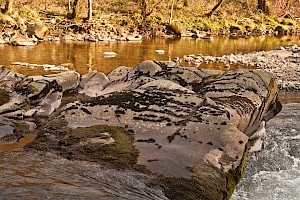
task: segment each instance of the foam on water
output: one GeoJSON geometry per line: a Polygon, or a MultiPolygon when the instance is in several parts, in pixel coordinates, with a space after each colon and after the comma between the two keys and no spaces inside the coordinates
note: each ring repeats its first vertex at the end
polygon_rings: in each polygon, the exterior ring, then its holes
{"type": "Polygon", "coordinates": [[[300,200],[300,122],[300,104],[285,104],[281,113],[276,117],[268,122],[267,127],[267,136],[262,151],[249,154],[249,157],[247,165],[247,170],[244,178],[237,188],[232,197],[232,200],[300,200]]]}

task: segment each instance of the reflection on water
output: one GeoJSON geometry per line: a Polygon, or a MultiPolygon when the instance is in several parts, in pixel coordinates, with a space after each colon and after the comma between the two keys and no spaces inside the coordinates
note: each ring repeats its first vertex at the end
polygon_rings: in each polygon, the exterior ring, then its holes
{"type": "MultiPolygon", "coordinates": [[[[170,39],[144,40],[140,42],[101,42],[97,43],[85,42],[45,42],[41,43],[36,46],[24,47],[19,47],[1,44],[0,47],[0,53],[1,59],[0,64],[4,65],[8,65],[12,62],[26,62],[36,64],[50,64],[59,65],[63,63],[73,63],[75,68],[79,73],[83,74],[92,69],[107,73],[120,66],[124,66],[133,67],[144,60],[171,60],[176,57],[182,57],[183,55],[196,54],[219,56],[226,54],[243,52],[246,53],[255,51],[275,49],[284,44],[300,44],[299,36],[292,37],[288,36],[280,37],[269,37],[264,36],[260,37],[255,37],[232,39],[228,37],[217,37],[211,42],[206,41],[199,39],[186,38],[178,39],[170,39]],[[117,57],[105,58],[102,52],[117,52],[117,57]],[[154,51],[159,49],[165,51],[165,54],[159,54],[154,51]]],[[[22,73],[29,71],[35,72],[37,69],[29,70],[26,67],[14,66],[16,70],[22,73]]]]}
{"type": "Polygon", "coordinates": [[[17,142],[13,142],[5,143],[0,142],[0,153],[5,152],[6,152],[20,148],[21,148],[27,144],[33,141],[36,137],[36,135],[34,134],[30,134],[26,136],[19,139],[18,140],[17,142]]]}

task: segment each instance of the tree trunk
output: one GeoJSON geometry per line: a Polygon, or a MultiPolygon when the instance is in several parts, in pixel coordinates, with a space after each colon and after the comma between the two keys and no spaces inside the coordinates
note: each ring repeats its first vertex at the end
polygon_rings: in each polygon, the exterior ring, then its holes
{"type": "Polygon", "coordinates": [[[258,0],[258,5],[257,9],[266,14],[268,15],[272,14],[270,12],[270,5],[269,0],[258,0]]]}
{"type": "Polygon", "coordinates": [[[163,0],[158,0],[158,1],[153,3],[150,10],[148,7],[149,7],[147,1],[148,0],[142,0],[141,3],[141,15],[143,20],[145,20],[147,16],[151,15],[154,10],[163,0]]]}
{"type": "Polygon", "coordinates": [[[172,2],[170,14],[170,19],[169,23],[171,26],[173,19],[173,13],[175,0],[172,0],[172,2]]]}
{"type": "Polygon", "coordinates": [[[213,8],[209,13],[205,14],[205,16],[210,17],[221,5],[225,0],[219,0],[219,1],[213,8]]]}
{"type": "Polygon", "coordinates": [[[78,0],[74,0],[73,5],[73,6],[72,10],[73,8],[72,13],[72,17],[73,19],[77,17],[77,8],[78,0]]]}
{"type": "Polygon", "coordinates": [[[92,0],[88,0],[88,20],[91,20],[92,18],[92,0]]]}
{"type": "Polygon", "coordinates": [[[5,3],[5,7],[3,11],[3,13],[8,13],[12,11],[13,1],[14,0],[6,0],[5,3]]]}
{"type": "Polygon", "coordinates": [[[141,5],[141,14],[143,21],[147,16],[147,4],[146,0],[142,0],[141,5]]]}

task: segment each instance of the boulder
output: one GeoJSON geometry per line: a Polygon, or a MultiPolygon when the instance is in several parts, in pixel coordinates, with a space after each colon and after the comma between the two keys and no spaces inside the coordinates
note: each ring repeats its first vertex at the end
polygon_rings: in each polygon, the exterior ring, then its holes
{"type": "Polygon", "coordinates": [[[114,81],[119,80],[123,78],[131,71],[132,71],[132,68],[130,67],[122,66],[120,67],[119,67],[108,74],[107,77],[108,77],[110,81],[114,81]]]}
{"type": "MultiPolygon", "coordinates": [[[[165,197],[169,199],[229,199],[236,185],[243,175],[245,168],[247,155],[250,145],[251,136],[257,131],[262,121],[267,121],[280,111],[281,105],[277,97],[278,88],[272,74],[263,70],[239,70],[225,73],[221,71],[210,71],[181,66],[167,62],[145,61],[133,69],[123,68],[116,70],[109,75],[111,82],[102,73],[92,72],[83,77],[80,87],[84,91],[91,86],[93,93],[83,92],[87,94],[92,94],[93,98],[85,98],[68,104],[61,108],[57,115],[49,120],[46,125],[41,127],[37,139],[25,148],[43,151],[51,150],[51,152],[71,160],[82,160],[95,162],[104,167],[118,171],[130,172],[131,176],[137,176],[150,187],[156,185],[163,189],[165,197]],[[100,93],[94,94],[98,87],[100,93]]],[[[115,191],[117,196],[122,196],[122,194],[115,191]]]]}
{"type": "Polygon", "coordinates": [[[79,93],[84,94],[91,97],[95,97],[99,95],[97,94],[104,89],[105,85],[109,83],[109,80],[105,74],[95,71],[93,71],[89,73],[82,76],[81,80],[80,85],[79,93]]]}
{"type": "Polygon", "coordinates": [[[62,87],[62,91],[65,92],[65,91],[77,88],[80,82],[80,74],[74,71],[65,71],[67,72],[57,73],[59,74],[54,74],[39,76],[29,76],[29,79],[31,79],[36,82],[42,81],[53,82],[51,81],[56,81],[58,85],[62,87]]]}
{"type": "Polygon", "coordinates": [[[142,36],[140,35],[130,35],[126,37],[126,40],[129,41],[141,41],[142,40],[142,36]]]}
{"type": "Polygon", "coordinates": [[[15,38],[17,39],[12,40],[11,44],[15,45],[16,46],[35,46],[36,44],[35,42],[28,38],[15,38]]]}
{"type": "Polygon", "coordinates": [[[162,69],[159,65],[154,62],[150,60],[146,60],[148,61],[144,61],[137,66],[136,69],[138,73],[142,75],[144,74],[155,75],[156,73],[161,71],[162,69]]]}
{"type": "Polygon", "coordinates": [[[1,66],[0,71],[0,94],[3,98],[0,102],[0,114],[9,118],[18,119],[22,119],[25,117],[30,117],[34,115],[49,117],[60,105],[61,103],[63,92],[73,89],[75,89],[78,87],[80,80],[80,76],[78,73],[71,71],[56,74],[41,76],[29,76],[29,77],[16,73],[5,68],[1,66]]]}
{"type": "Polygon", "coordinates": [[[41,23],[34,23],[36,24],[28,25],[27,30],[28,35],[30,36],[34,36],[41,40],[42,40],[46,38],[49,32],[48,27],[46,26],[41,23]]]}

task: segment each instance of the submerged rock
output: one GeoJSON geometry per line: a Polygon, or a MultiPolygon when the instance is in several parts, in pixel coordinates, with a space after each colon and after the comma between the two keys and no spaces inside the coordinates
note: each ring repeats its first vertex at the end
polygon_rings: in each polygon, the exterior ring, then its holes
{"type": "MultiPolygon", "coordinates": [[[[113,169],[129,171],[133,174],[143,174],[141,179],[150,184],[162,187],[168,199],[229,199],[236,185],[244,173],[247,154],[250,144],[250,138],[260,126],[262,120],[267,121],[280,111],[281,106],[277,98],[277,86],[273,75],[263,70],[240,70],[229,72],[203,70],[189,67],[183,67],[172,62],[145,61],[135,68],[123,68],[117,69],[107,76],[101,73],[93,72],[83,76],[78,91],[88,97],[68,104],[59,109],[58,113],[47,121],[45,126],[40,127],[37,139],[25,148],[54,153],[70,160],[82,160],[96,162],[100,165],[113,169]]],[[[54,94],[45,100],[57,97],[54,94]]],[[[58,108],[57,105],[50,108],[58,108]]],[[[73,81],[71,85],[76,85],[73,81]]]]}

